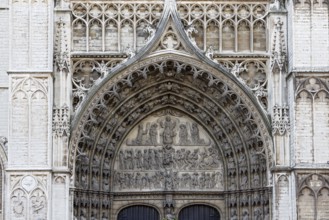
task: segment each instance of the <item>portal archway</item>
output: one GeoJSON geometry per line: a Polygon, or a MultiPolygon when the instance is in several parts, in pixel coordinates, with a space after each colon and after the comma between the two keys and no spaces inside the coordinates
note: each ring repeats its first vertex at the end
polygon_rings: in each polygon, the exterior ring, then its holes
{"type": "Polygon", "coordinates": [[[158,212],[155,208],[149,206],[141,205],[133,205],[135,206],[130,206],[123,209],[119,212],[117,220],[160,220],[160,216],[158,212]]]}
{"type": "Polygon", "coordinates": [[[220,214],[218,211],[218,210],[211,206],[202,204],[194,204],[196,205],[192,205],[185,207],[180,211],[178,219],[181,220],[220,220],[220,214]]]}
{"type": "Polygon", "coordinates": [[[271,191],[268,187],[270,183],[269,168],[272,162],[271,144],[267,121],[260,109],[256,100],[232,78],[210,66],[206,66],[193,58],[175,54],[148,57],[111,78],[105,79],[106,83],[100,84],[98,89],[87,98],[75,124],[71,144],[71,165],[74,171],[75,199],[75,213],[98,213],[110,216],[120,207],[118,198],[129,200],[146,198],[153,201],[155,206],[162,207],[165,199],[165,208],[174,209],[170,198],[177,192],[191,198],[198,190],[203,202],[215,193],[218,197],[217,205],[224,209],[227,217],[231,212],[240,215],[238,210],[251,213],[254,209],[264,210],[268,207],[271,191]],[[162,167],[150,168],[144,164],[144,160],[154,161],[161,149],[162,167]],[[187,148],[191,148],[188,159],[180,163],[179,159],[182,151],[187,152],[187,148]],[[201,167],[193,164],[193,158],[198,161],[204,157],[208,159],[201,167]],[[169,158],[168,163],[165,157],[167,151],[178,158],[169,158]],[[166,130],[173,133],[165,140],[166,130]],[[156,131],[152,138],[152,126],[157,127],[156,131]],[[90,203],[84,202],[86,198],[93,198],[90,203]],[[193,125],[199,132],[193,135],[193,125]],[[137,161],[143,161],[139,166],[137,161]],[[155,181],[160,186],[154,186],[155,181]],[[115,203],[115,207],[108,205],[115,203]]]}

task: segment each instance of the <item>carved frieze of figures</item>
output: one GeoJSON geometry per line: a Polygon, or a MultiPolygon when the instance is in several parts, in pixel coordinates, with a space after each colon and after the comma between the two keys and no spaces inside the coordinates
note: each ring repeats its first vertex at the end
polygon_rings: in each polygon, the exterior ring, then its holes
{"type": "Polygon", "coordinates": [[[206,171],[184,172],[180,172],[171,170],[167,171],[141,172],[121,171],[117,171],[114,178],[116,189],[117,190],[139,191],[142,190],[187,190],[214,190],[223,189],[222,176],[223,175],[221,171],[206,171]]]}
{"type": "Polygon", "coordinates": [[[143,121],[134,128],[117,154],[115,168],[117,171],[115,175],[115,182],[116,190],[149,190],[198,189],[207,190],[223,188],[223,166],[218,149],[213,145],[208,136],[199,125],[188,118],[167,115],[163,116],[159,116],[155,115],[143,121]]]}
{"type": "Polygon", "coordinates": [[[210,146],[210,140],[201,137],[198,125],[194,122],[190,122],[185,120],[181,121],[176,117],[165,116],[167,117],[156,119],[158,120],[153,121],[148,121],[145,126],[142,122],[137,127],[135,137],[127,140],[126,144],[130,146],[157,146],[165,144],[165,145],[186,146],[210,146]]]}
{"type": "Polygon", "coordinates": [[[145,149],[138,149],[128,148],[124,150],[120,150],[118,158],[118,169],[123,170],[139,170],[137,171],[146,170],[161,170],[164,168],[171,168],[179,170],[206,170],[217,169],[221,167],[221,161],[219,157],[219,152],[215,147],[197,148],[184,148],[172,147],[167,145],[161,148],[157,147],[145,149]]]}

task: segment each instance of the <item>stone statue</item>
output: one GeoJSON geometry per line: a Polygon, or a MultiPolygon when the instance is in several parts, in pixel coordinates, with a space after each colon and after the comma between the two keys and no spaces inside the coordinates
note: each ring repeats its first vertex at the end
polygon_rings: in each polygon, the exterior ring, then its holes
{"type": "Polygon", "coordinates": [[[187,129],[185,124],[181,124],[179,127],[180,127],[179,134],[179,145],[187,145],[189,144],[188,135],[187,129]]]}
{"type": "Polygon", "coordinates": [[[158,132],[157,131],[157,127],[158,125],[154,123],[153,123],[150,128],[149,131],[149,138],[148,142],[149,142],[148,144],[156,146],[158,144],[157,141],[158,132]]]}
{"type": "Polygon", "coordinates": [[[136,139],[131,142],[135,145],[142,145],[143,143],[143,135],[146,135],[147,134],[147,130],[145,129],[144,131],[143,126],[144,125],[140,124],[138,126],[138,131],[136,139]]]}
{"type": "Polygon", "coordinates": [[[192,123],[192,126],[190,130],[192,141],[193,144],[196,145],[200,144],[204,145],[205,144],[203,139],[200,139],[199,134],[199,129],[197,124],[196,123],[192,123]]]}
{"type": "Polygon", "coordinates": [[[176,122],[172,121],[172,119],[168,116],[167,115],[164,122],[162,121],[161,123],[161,127],[165,128],[164,129],[162,136],[163,138],[163,144],[167,145],[168,144],[173,144],[173,139],[176,135],[175,130],[176,122]]]}
{"type": "Polygon", "coordinates": [[[231,215],[230,220],[237,220],[238,218],[237,219],[237,214],[235,209],[232,209],[231,211],[231,215]]]}
{"type": "Polygon", "coordinates": [[[244,209],[243,216],[242,220],[249,220],[249,213],[246,209],[245,211],[244,209]]]}

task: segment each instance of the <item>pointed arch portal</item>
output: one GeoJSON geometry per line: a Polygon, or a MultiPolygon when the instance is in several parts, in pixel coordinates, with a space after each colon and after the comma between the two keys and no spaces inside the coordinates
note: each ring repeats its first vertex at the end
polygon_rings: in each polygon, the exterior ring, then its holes
{"type": "MultiPolygon", "coordinates": [[[[74,174],[74,215],[107,216],[114,215],[115,206],[120,206],[122,200],[131,202],[132,198],[152,201],[156,204],[155,198],[159,199],[161,204],[169,199],[163,193],[170,195],[200,196],[205,200],[208,195],[217,195],[218,205],[226,211],[226,216],[233,215],[244,210],[262,210],[268,208],[270,195],[269,182],[269,168],[272,162],[270,137],[265,118],[256,103],[239,84],[223,73],[190,57],[174,54],[167,54],[146,58],[115,75],[109,77],[104,84],[100,84],[93,94],[87,98],[74,125],[75,129],[71,141],[71,154],[70,161],[74,174]],[[86,198],[90,198],[87,203],[86,198]]],[[[173,208],[170,202],[165,202],[166,211],[173,208]]]]}

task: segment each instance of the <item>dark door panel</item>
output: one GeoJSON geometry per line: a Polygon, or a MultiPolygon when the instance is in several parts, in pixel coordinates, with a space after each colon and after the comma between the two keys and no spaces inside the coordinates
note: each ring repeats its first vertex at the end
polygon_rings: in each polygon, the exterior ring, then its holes
{"type": "Polygon", "coordinates": [[[118,216],[118,220],[160,220],[158,211],[154,208],[147,206],[139,205],[137,206],[131,206],[121,210],[118,216]]]}
{"type": "Polygon", "coordinates": [[[183,208],[179,214],[179,220],[220,220],[220,215],[218,211],[214,208],[210,206],[204,205],[193,205],[183,208]]]}

